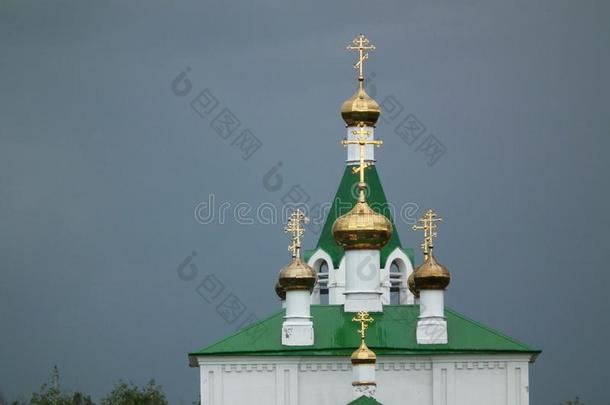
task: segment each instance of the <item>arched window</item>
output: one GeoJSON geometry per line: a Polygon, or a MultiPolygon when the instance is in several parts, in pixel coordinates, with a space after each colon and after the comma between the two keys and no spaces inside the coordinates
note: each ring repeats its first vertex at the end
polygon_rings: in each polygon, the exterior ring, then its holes
{"type": "Polygon", "coordinates": [[[325,305],[329,303],[328,287],[329,277],[328,270],[329,272],[329,266],[327,262],[323,259],[318,259],[314,264],[314,269],[318,274],[318,278],[317,287],[318,291],[316,291],[319,296],[319,304],[325,305]]]}
{"type": "Polygon", "coordinates": [[[318,272],[321,273],[328,273],[328,265],[326,261],[324,261],[320,264],[318,272]]]}
{"type": "Polygon", "coordinates": [[[390,291],[390,305],[400,305],[400,286],[402,278],[401,275],[401,269],[396,259],[390,264],[390,273],[389,275],[391,284],[390,291]]]}
{"type": "Polygon", "coordinates": [[[396,261],[391,262],[390,271],[392,273],[399,273],[400,271],[399,267],[396,261]]]}

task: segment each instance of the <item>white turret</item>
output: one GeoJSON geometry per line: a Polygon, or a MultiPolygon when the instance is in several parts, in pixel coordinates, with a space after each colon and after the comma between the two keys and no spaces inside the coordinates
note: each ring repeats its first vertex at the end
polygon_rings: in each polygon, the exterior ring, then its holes
{"type": "Polygon", "coordinates": [[[292,215],[285,229],[285,233],[292,233],[293,239],[289,249],[292,253],[292,262],[281,270],[276,288],[276,292],[282,297],[282,290],[285,298],[284,304],[285,314],[282,330],[282,344],[288,346],[309,346],[314,344],[314,329],[310,310],[311,302],[311,293],[317,278],[316,272],[300,258],[300,252],[301,237],[304,233],[304,228],[300,227],[302,222],[307,222],[307,219],[301,210],[295,210],[292,215]]]}
{"type": "Polygon", "coordinates": [[[358,331],[361,340],[360,345],[351,355],[353,396],[355,399],[361,396],[375,397],[377,385],[376,382],[376,355],[372,350],[368,348],[365,342],[365,332],[369,324],[375,320],[366,312],[360,312],[351,320],[360,323],[360,327],[358,331]]]}
{"type": "Polygon", "coordinates": [[[361,33],[346,49],[358,51],[359,58],[355,66],[359,71],[357,92],[341,106],[341,114],[348,128],[348,136],[342,143],[348,147],[348,163],[357,160],[358,166],[352,169],[360,175],[358,200],[350,212],[338,218],[333,225],[332,230],[335,241],[345,249],[345,299],[344,310],[349,313],[362,311],[379,312],[383,311],[382,304],[380,274],[380,250],[390,240],[392,233],[392,225],[386,217],[372,210],[365,199],[365,169],[372,164],[373,156],[371,151],[367,157],[367,148],[371,149],[382,144],[380,140],[374,140],[372,131],[380,115],[379,105],[364,91],[363,84],[364,79],[363,64],[368,57],[365,51],[376,49],[361,33]]]}
{"type": "Polygon", "coordinates": [[[421,225],[414,225],[413,229],[424,230],[425,239],[422,245],[424,256],[424,263],[415,270],[413,280],[415,290],[419,292],[419,298],[420,314],[418,322],[416,335],[418,344],[444,344],[448,342],[447,324],[444,314],[444,291],[450,282],[450,274],[446,267],[438,263],[433,253],[433,239],[436,235],[437,222],[442,220],[432,210],[428,210],[420,220],[421,225]]]}

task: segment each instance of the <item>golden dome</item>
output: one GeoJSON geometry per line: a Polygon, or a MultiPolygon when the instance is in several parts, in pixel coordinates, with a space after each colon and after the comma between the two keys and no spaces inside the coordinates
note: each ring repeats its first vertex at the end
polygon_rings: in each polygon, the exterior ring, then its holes
{"type": "Polygon", "coordinates": [[[436,261],[436,259],[431,250],[427,258],[422,265],[417,268],[414,273],[414,280],[417,290],[443,290],[450,284],[450,273],[446,267],[436,261]]]}
{"type": "Polygon", "coordinates": [[[286,293],[284,289],[281,285],[279,281],[275,283],[275,291],[278,296],[281,300],[285,300],[286,298],[286,293]]]}
{"type": "Polygon", "coordinates": [[[390,239],[392,234],[392,224],[385,216],[375,212],[361,195],[355,206],[346,214],[337,218],[333,225],[332,230],[333,235],[337,243],[347,249],[379,249],[386,245],[390,239]]]}
{"type": "Polygon", "coordinates": [[[408,287],[408,288],[410,291],[415,297],[415,298],[419,298],[419,291],[416,286],[414,277],[415,275],[415,271],[413,271],[409,276],[407,281],[408,287]]]}
{"type": "Polygon", "coordinates": [[[358,349],[355,350],[351,356],[351,361],[353,365],[364,364],[375,364],[377,358],[375,353],[370,349],[365,344],[364,340],[361,340],[361,343],[358,349]]]}
{"type": "Polygon", "coordinates": [[[375,126],[381,112],[379,104],[365,92],[361,82],[360,81],[358,91],[350,98],[343,103],[341,109],[341,116],[348,126],[355,126],[361,123],[367,126],[375,126]]]}
{"type": "Polygon", "coordinates": [[[278,283],[284,291],[293,290],[312,290],[317,278],[316,272],[299,257],[297,255],[290,264],[285,267],[280,271],[278,283]]]}

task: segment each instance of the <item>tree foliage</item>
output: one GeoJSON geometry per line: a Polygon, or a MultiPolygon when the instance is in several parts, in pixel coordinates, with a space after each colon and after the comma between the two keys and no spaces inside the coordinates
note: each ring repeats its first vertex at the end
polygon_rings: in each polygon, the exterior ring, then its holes
{"type": "MultiPolygon", "coordinates": [[[[0,393],[0,405],[43,405],[95,405],[90,396],[79,392],[67,392],[61,389],[58,368],[55,366],[52,371],[47,382],[44,383],[37,392],[33,393],[29,402],[21,401],[15,401],[9,402],[0,393]]],[[[136,385],[122,381],[118,382],[110,393],[101,400],[100,405],[169,405],[161,386],[157,384],[154,380],[150,380],[147,385],[140,389],[136,385]]]]}
{"type": "Polygon", "coordinates": [[[123,381],[119,381],[115,386],[112,392],[102,399],[101,405],[167,405],[168,403],[162,389],[154,380],[150,380],[147,385],[140,389],[132,383],[127,383],[123,381]]]}
{"type": "Polygon", "coordinates": [[[40,390],[32,395],[30,402],[33,405],[93,405],[94,403],[88,395],[79,392],[67,393],[62,391],[60,385],[59,374],[57,366],[55,366],[52,371],[48,381],[41,386],[40,390]]]}

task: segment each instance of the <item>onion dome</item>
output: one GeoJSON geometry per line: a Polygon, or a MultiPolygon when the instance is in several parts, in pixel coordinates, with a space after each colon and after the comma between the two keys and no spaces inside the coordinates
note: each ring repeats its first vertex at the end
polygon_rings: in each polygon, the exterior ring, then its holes
{"type": "Polygon", "coordinates": [[[368,348],[363,339],[358,349],[355,350],[351,356],[351,361],[352,365],[369,364],[375,364],[377,359],[376,355],[372,350],[368,348]]]}
{"type": "Polygon", "coordinates": [[[387,244],[391,237],[392,233],[392,224],[385,216],[376,212],[369,206],[364,197],[364,193],[361,193],[359,199],[354,207],[348,213],[337,218],[332,227],[332,232],[335,239],[338,244],[349,250],[358,249],[380,249],[387,244]]]}
{"type": "Polygon", "coordinates": [[[299,257],[298,256],[293,258],[292,262],[280,271],[278,283],[284,291],[295,290],[307,290],[312,291],[314,285],[317,279],[316,272],[299,257]]]}
{"type": "Polygon", "coordinates": [[[407,282],[408,288],[411,293],[416,297],[414,298],[419,298],[419,291],[416,286],[415,283],[415,271],[413,271],[409,276],[407,282]]]}
{"type": "Polygon", "coordinates": [[[275,284],[275,291],[278,296],[281,300],[285,300],[286,298],[286,293],[284,289],[281,285],[279,281],[275,284]]]}
{"type": "Polygon", "coordinates": [[[414,273],[414,280],[417,290],[444,290],[449,285],[451,276],[447,268],[441,264],[437,262],[431,250],[430,252],[422,265],[417,268],[414,273]]]}
{"type": "Polygon", "coordinates": [[[358,91],[350,98],[343,103],[341,109],[341,115],[347,126],[356,126],[359,124],[363,124],[366,126],[372,126],[374,127],[380,115],[381,111],[379,104],[365,92],[361,81],[360,80],[358,91]]]}

